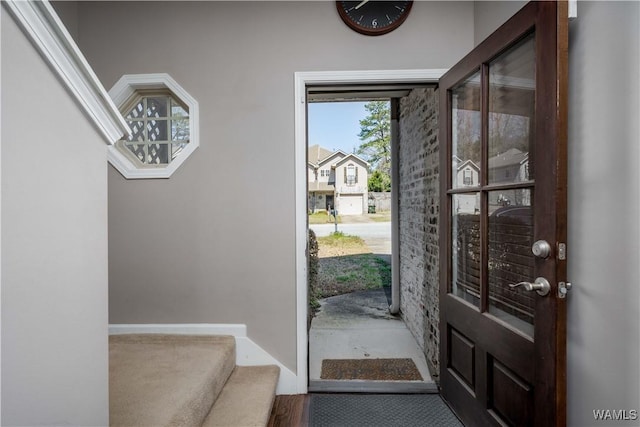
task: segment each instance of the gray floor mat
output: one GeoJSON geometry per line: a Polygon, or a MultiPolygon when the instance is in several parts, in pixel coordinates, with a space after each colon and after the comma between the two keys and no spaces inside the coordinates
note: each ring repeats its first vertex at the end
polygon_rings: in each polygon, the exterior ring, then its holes
{"type": "Polygon", "coordinates": [[[309,411],[309,427],[388,427],[392,426],[403,427],[450,427],[463,427],[461,423],[437,394],[394,395],[370,394],[315,394],[311,396],[309,411]]]}

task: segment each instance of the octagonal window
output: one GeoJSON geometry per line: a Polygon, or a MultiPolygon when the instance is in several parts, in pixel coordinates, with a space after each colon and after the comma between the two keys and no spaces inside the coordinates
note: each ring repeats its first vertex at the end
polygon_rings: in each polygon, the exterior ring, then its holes
{"type": "Polygon", "coordinates": [[[109,92],[129,126],[130,134],[110,147],[109,160],[125,178],[168,178],[198,146],[197,129],[198,103],[167,74],[147,74],[145,75],[124,75],[109,92]]]}

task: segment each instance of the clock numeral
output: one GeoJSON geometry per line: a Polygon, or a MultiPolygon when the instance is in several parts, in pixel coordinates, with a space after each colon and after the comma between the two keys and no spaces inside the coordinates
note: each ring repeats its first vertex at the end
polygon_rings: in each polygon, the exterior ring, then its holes
{"type": "Polygon", "coordinates": [[[342,1],[335,2],[337,6],[340,16],[349,27],[354,30],[363,34],[371,36],[385,34],[396,29],[404,21],[411,8],[413,1],[394,1],[386,2],[370,0],[359,0],[354,2],[342,1]]]}

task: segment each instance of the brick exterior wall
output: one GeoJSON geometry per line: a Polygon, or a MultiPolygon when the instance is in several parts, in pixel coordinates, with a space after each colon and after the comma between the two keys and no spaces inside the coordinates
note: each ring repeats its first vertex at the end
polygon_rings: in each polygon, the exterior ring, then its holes
{"type": "Polygon", "coordinates": [[[400,308],[403,319],[425,353],[426,359],[434,379],[439,378],[439,262],[438,251],[439,177],[438,115],[438,93],[436,89],[422,88],[414,90],[400,102],[399,128],[399,175],[400,285],[400,308]]]}

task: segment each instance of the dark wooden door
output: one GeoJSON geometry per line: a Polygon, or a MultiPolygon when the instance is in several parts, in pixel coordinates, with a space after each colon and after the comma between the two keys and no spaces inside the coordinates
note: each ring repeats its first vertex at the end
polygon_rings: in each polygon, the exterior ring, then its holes
{"type": "Polygon", "coordinates": [[[566,150],[568,17],[566,2],[531,2],[444,75],[440,81],[441,201],[440,327],[442,395],[466,425],[560,426],[565,424],[566,354],[566,291],[566,150]]]}

